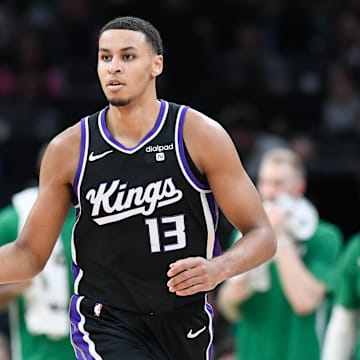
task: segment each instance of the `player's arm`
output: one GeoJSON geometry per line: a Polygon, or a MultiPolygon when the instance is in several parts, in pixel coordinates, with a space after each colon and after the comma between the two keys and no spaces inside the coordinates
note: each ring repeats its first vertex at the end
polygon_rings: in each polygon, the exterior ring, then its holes
{"type": "Polygon", "coordinates": [[[0,247],[0,283],[17,282],[32,278],[43,269],[49,257],[57,239],[71,203],[71,185],[75,172],[78,157],[79,139],[79,130],[74,127],[60,134],[51,141],[43,157],[40,173],[40,188],[38,197],[17,240],[13,242],[0,247]]]}
{"type": "Polygon", "coordinates": [[[193,110],[188,110],[184,128],[184,137],[186,145],[193,160],[200,172],[205,174],[217,202],[224,215],[243,234],[243,238],[221,255],[209,260],[201,258],[193,258],[183,259],[171,264],[168,274],[171,278],[168,283],[169,289],[179,295],[187,295],[210,290],[226,279],[245,272],[268,260],[274,255],[276,248],[275,237],[259,197],[257,190],[245,171],[232,140],[225,130],[216,122],[193,110]]]}
{"type": "Polygon", "coordinates": [[[17,283],[0,284],[0,311],[6,309],[10,303],[20,295],[21,295],[26,288],[31,284],[31,280],[26,280],[28,281],[16,282],[17,283]]]}
{"type": "MultiPolygon", "coordinates": [[[[0,243],[1,245],[12,242],[16,239],[18,231],[18,216],[14,207],[9,205],[4,208],[0,210],[0,243]]],[[[6,309],[9,303],[20,295],[23,291],[30,283],[30,281],[24,281],[26,282],[21,282],[9,284],[0,284],[0,310],[6,309]]]]}

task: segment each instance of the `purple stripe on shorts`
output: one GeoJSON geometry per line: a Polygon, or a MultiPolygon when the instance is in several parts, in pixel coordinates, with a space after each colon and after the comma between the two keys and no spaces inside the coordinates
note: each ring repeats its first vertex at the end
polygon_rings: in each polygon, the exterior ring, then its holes
{"type": "MultiPolygon", "coordinates": [[[[205,305],[206,309],[206,310],[213,320],[214,318],[214,314],[212,306],[211,306],[207,301],[205,305]]],[[[212,341],[208,349],[208,355],[207,359],[212,359],[214,348],[214,346],[213,341],[212,341]]],[[[213,334],[214,334],[214,327],[213,322],[212,320],[210,332],[213,334]]]]}
{"type": "Polygon", "coordinates": [[[70,309],[71,335],[72,342],[77,358],[82,360],[83,359],[90,360],[95,358],[90,354],[89,349],[89,344],[84,341],[84,334],[80,331],[79,326],[81,320],[81,316],[77,308],[77,304],[80,297],[77,295],[73,295],[70,302],[70,309]]]}

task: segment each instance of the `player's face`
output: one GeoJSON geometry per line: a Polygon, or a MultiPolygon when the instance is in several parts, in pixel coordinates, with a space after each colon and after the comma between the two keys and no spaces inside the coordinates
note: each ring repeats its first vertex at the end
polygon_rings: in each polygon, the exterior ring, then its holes
{"type": "Polygon", "coordinates": [[[141,96],[154,87],[154,79],[161,73],[163,61],[162,56],[153,53],[150,46],[146,40],[145,35],[139,32],[128,30],[107,30],[100,36],[98,54],[98,64],[97,69],[100,82],[104,93],[110,104],[116,106],[123,106],[129,104],[133,98],[141,96]]]}
{"type": "Polygon", "coordinates": [[[263,201],[273,200],[281,193],[285,193],[296,197],[301,195],[301,192],[303,188],[303,180],[299,178],[299,177],[295,171],[290,165],[283,163],[278,163],[268,162],[263,164],[260,168],[258,176],[257,187],[260,195],[263,201]]]}

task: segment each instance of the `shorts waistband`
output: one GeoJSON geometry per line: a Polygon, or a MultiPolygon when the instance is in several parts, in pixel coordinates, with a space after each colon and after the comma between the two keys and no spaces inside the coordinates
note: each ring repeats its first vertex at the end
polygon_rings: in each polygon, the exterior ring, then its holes
{"type": "Polygon", "coordinates": [[[97,311],[99,314],[103,312],[120,313],[137,317],[155,317],[172,316],[177,317],[190,314],[195,314],[201,312],[204,308],[205,304],[205,300],[198,300],[181,306],[172,310],[163,312],[154,311],[142,312],[144,313],[138,312],[125,310],[108,305],[93,300],[85,297],[81,300],[84,308],[87,312],[93,312],[96,317],[97,311]]]}

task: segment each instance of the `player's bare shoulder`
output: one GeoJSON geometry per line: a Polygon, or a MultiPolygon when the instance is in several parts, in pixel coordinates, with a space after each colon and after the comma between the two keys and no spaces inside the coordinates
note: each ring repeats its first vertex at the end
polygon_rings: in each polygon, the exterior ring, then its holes
{"type": "Polygon", "coordinates": [[[186,118],[184,126],[184,131],[186,132],[188,128],[190,132],[198,132],[199,134],[203,133],[205,136],[208,132],[210,134],[214,134],[214,132],[219,132],[221,133],[225,131],[222,126],[216,121],[210,117],[201,112],[191,108],[189,108],[186,114],[186,118]]]}
{"type": "Polygon", "coordinates": [[[220,123],[206,115],[194,109],[189,109],[187,112],[184,124],[184,140],[190,155],[200,171],[200,172],[204,173],[208,163],[217,159],[221,160],[221,154],[225,154],[229,151],[233,153],[235,149],[232,141],[229,135],[220,123]]]}
{"type": "Polygon", "coordinates": [[[45,152],[41,167],[41,172],[55,172],[58,178],[61,178],[65,181],[71,183],[74,178],[79,160],[81,136],[80,122],[66,129],[54,137],[49,143],[45,152]]]}

